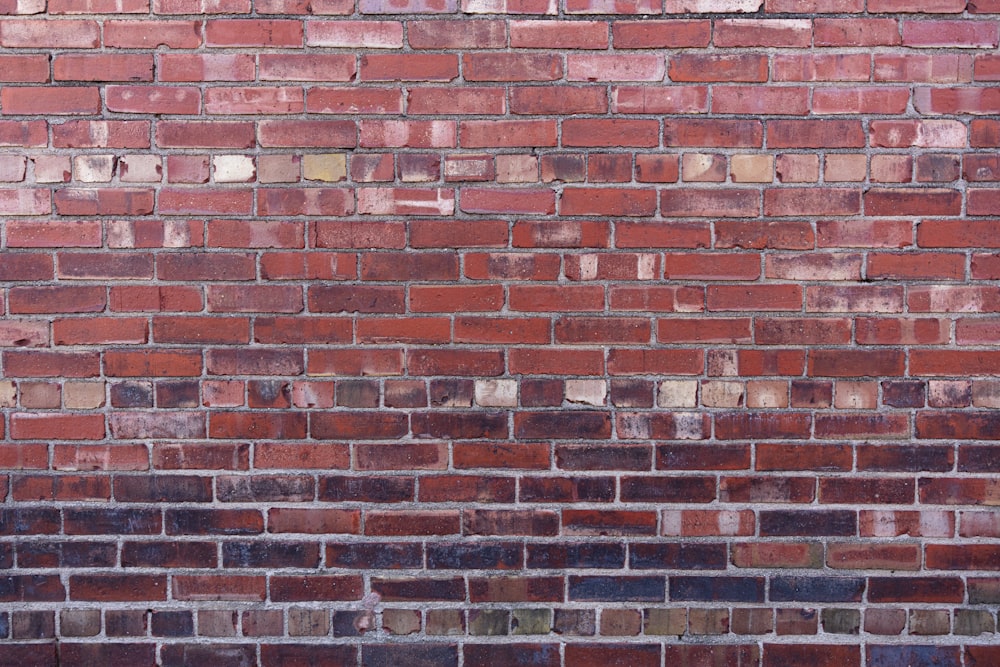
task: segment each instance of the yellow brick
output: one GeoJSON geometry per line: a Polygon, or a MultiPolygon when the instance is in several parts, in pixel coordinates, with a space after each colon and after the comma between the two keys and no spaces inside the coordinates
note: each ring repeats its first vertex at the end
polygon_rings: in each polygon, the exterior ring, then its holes
{"type": "Polygon", "coordinates": [[[346,166],[346,158],[344,154],[308,154],[303,156],[303,164],[304,178],[308,180],[330,182],[335,182],[345,180],[347,175],[346,166]]]}

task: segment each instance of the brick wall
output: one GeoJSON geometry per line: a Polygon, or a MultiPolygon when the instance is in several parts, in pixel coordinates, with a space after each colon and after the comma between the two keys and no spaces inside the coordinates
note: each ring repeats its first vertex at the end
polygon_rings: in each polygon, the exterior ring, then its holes
{"type": "Polygon", "coordinates": [[[1,354],[0,663],[24,665],[541,665],[979,666],[1000,664],[996,631],[1000,586],[1000,253],[1000,1],[969,0],[47,0],[0,0],[1,354]]]}

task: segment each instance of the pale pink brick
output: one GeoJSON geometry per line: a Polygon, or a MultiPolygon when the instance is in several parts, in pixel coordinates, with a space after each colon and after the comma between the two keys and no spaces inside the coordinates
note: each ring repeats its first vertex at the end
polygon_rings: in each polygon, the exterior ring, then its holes
{"type": "Polygon", "coordinates": [[[828,182],[861,182],[865,180],[867,173],[867,157],[862,154],[828,154],[825,159],[824,172],[824,179],[828,182]]]}
{"type": "Polygon", "coordinates": [[[71,161],[69,156],[48,156],[38,156],[32,157],[32,161],[34,168],[35,181],[38,183],[61,183],[68,182],[72,179],[71,161]]]}
{"type": "Polygon", "coordinates": [[[469,14],[519,14],[542,15],[554,15],[558,13],[559,5],[558,0],[462,0],[462,12],[469,14]]]}
{"type": "Polygon", "coordinates": [[[256,174],[253,158],[249,156],[233,155],[222,155],[213,157],[213,169],[215,183],[231,183],[252,182],[256,174]]]}
{"type": "Polygon", "coordinates": [[[612,111],[625,114],[636,113],[693,114],[706,113],[708,109],[708,86],[680,86],[672,85],[661,87],[638,86],[634,87],[621,86],[612,88],[612,111]]]}
{"type": "Polygon", "coordinates": [[[51,192],[46,189],[1,189],[0,194],[0,215],[23,216],[50,214],[52,210],[51,203],[51,192]]]}
{"type": "Polygon", "coordinates": [[[458,0],[359,0],[359,11],[363,14],[453,14],[458,10],[458,0]]]}
{"type": "Polygon", "coordinates": [[[572,81],[663,81],[666,71],[664,56],[649,54],[609,55],[590,55],[570,54],[567,58],[568,73],[567,78],[572,81]]]}
{"type": "Polygon", "coordinates": [[[403,47],[403,24],[398,21],[314,21],[306,23],[306,45],[334,48],[366,48],[397,49],[403,47]]]}
{"type": "Polygon", "coordinates": [[[566,0],[566,7],[565,11],[569,14],[618,14],[627,15],[658,14],[662,13],[662,0],[566,0]]]}
{"type": "Polygon", "coordinates": [[[607,395],[607,386],[605,380],[568,379],[565,383],[565,397],[568,402],[583,404],[594,406],[600,406],[604,405],[607,395]]]}
{"type": "Polygon", "coordinates": [[[665,0],[665,13],[670,14],[707,13],[752,13],[758,11],[763,4],[763,0],[665,0]]]}
{"type": "Polygon", "coordinates": [[[24,156],[0,155],[0,182],[6,182],[10,183],[23,181],[25,177],[27,160],[24,156]]]}
{"type": "Polygon", "coordinates": [[[538,181],[538,158],[532,155],[502,154],[496,156],[495,160],[497,181],[503,183],[521,183],[538,181]]]}
{"type": "Polygon", "coordinates": [[[124,182],[160,182],[162,178],[162,158],[157,155],[138,154],[122,156],[118,162],[118,171],[120,180],[124,182]]]}
{"type": "Polygon", "coordinates": [[[453,215],[455,207],[454,189],[397,188],[357,188],[358,213],[370,215],[453,215]]]}
{"type": "Polygon", "coordinates": [[[75,180],[87,183],[103,183],[110,182],[114,171],[115,159],[110,155],[86,155],[73,158],[73,172],[75,180]]]}
{"type": "Polygon", "coordinates": [[[425,148],[452,148],[456,146],[457,136],[457,123],[453,121],[405,121],[399,120],[373,121],[363,120],[360,124],[361,147],[378,148],[398,148],[402,147],[425,148]]]}

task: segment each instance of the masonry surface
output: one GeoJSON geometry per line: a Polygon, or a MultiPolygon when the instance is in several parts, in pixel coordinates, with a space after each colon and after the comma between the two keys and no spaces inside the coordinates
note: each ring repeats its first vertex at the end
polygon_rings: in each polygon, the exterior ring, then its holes
{"type": "Polygon", "coordinates": [[[0,665],[612,666],[998,666],[1000,588],[1000,0],[0,0],[0,494],[0,665]]]}

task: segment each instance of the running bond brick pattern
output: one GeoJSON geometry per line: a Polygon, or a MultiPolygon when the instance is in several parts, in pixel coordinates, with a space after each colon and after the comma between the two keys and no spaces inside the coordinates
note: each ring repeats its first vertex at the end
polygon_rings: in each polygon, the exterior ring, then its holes
{"type": "Polygon", "coordinates": [[[1000,664],[1000,155],[1000,3],[996,0],[30,0],[0,0],[0,347],[0,565],[0,665],[643,666],[977,667],[1000,664]]]}

